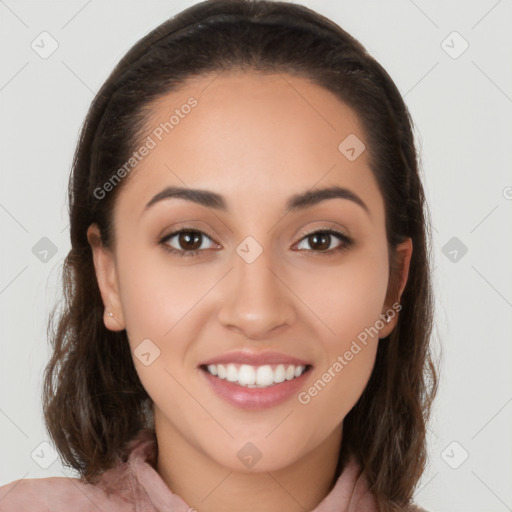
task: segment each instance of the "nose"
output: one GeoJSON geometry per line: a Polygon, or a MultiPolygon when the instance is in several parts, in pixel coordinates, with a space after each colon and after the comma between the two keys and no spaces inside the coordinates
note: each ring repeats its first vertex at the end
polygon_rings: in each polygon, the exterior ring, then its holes
{"type": "Polygon", "coordinates": [[[293,324],[295,317],[295,308],[293,302],[293,294],[287,286],[284,274],[278,265],[272,264],[269,252],[264,250],[254,262],[248,263],[235,252],[233,259],[234,267],[227,277],[227,282],[223,288],[222,305],[218,314],[218,321],[227,328],[238,331],[247,339],[262,340],[275,332],[293,324]]]}

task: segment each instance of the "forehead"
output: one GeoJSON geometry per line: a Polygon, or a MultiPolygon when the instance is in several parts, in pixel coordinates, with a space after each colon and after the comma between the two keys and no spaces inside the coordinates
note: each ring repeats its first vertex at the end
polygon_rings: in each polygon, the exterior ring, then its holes
{"type": "Polygon", "coordinates": [[[365,149],[354,161],[344,153],[346,139],[359,152],[366,142],[359,120],[355,112],[332,93],[304,78],[281,73],[267,74],[257,72],[225,71],[191,79],[178,90],[167,94],[151,104],[140,143],[148,142],[152,147],[129,175],[119,202],[145,203],[165,186],[174,185],[218,191],[242,207],[247,201],[259,199],[261,204],[315,187],[337,184],[354,190],[375,208],[382,210],[380,194],[369,166],[369,157],[365,149]]]}

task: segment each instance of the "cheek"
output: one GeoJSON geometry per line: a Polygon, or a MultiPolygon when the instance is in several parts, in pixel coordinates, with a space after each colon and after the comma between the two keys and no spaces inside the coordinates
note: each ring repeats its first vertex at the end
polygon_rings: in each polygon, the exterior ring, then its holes
{"type": "Polygon", "coordinates": [[[180,266],[172,263],[163,250],[126,247],[119,251],[120,256],[118,262],[121,299],[127,334],[136,370],[143,386],[156,404],[165,404],[173,410],[175,414],[184,414],[192,422],[196,411],[186,411],[190,405],[190,398],[180,385],[187,378],[184,362],[191,343],[201,323],[198,318],[201,314],[201,299],[212,285],[206,276],[202,277],[192,266],[180,266]]]}
{"type": "MultiPolygon", "coordinates": [[[[154,339],[166,344],[173,336],[177,326],[181,329],[188,316],[192,317],[196,307],[211,286],[210,281],[192,266],[180,266],[160,248],[134,251],[125,254],[119,262],[121,290],[121,298],[127,333],[131,344],[135,345],[146,338],[154,339]]],[[[179,350],[179,343],[174,338],[172,346],[175,350],[179,350]]]]}
{"type": "Polygon", "coordinates": [[[118,261],[122,305],[127,334],[136,370],[145,389],[156,404],[166,404],[176,412],[182,410],[189,420],[194,414],[186,409],[190,404],[190,398],[180,384],[190,379],[190,365],[188,359],[195,340],[199,339],[210,311],[205,306],[208,292],[219,279],[218,273],[207,266],[180,265],[178,259],[169,255],[159,248],[148,249],[132,247],[130,251],[125,249],[118,261]]]}
{"type": "Polygon", "coordinates": [[[323,439],[339,426],[361,396],[369,380],[374,364],[378,340],[366,345],[356,342],[342,349],[326,366],[317,369],[315,376],[297,397],[299,411],[297,416],[302,416],[310,425],[310,430],[314,432],[315,439],[323,439]]]}
{"type": "Polygon", "coordinates": [[[302,282],[310,291],[308,298],[309,304],[315,305],[315,314],[322,320],[318,332],[323,355],[312,379],[297,398],[300,407],[304,409],[306,420],[321,425],[322,435],[326,435],[339,424],[356,403],[364,390],[372,372],[379,340],[378,329],[384,325],[379,322],[387,289],[388,274],[387,251],[377,248],[373,251],[362,251],[338,267],[334,273],[332,269],[324,269],[302,282]]]}
{"type": "Polygon", "coordinates": [[[336,266],[319,267],[313,272],[304,272],[298,280],[295,289],[298,295],[305,298],[304,302],[308,305],[312,312],[324,325],[322,329],[324,342],[327,349],[337,351],[343,348],[344,341],[352,339],[356,337],[367,328],[374,326],[383,310],[388,282],[387,250],[376,246],[375,250],[365,249],[352,254],[336,266]]]}

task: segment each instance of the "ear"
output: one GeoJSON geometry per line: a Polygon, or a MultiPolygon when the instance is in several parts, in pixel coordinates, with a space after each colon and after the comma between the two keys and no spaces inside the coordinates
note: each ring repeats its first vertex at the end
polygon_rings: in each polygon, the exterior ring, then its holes
{"type": "Polygon", "coordinates": [[[389,322],[384,322],[384,327],[380,329],[379,338],[385,338],[392,332],[398,322],[399,310],[397,307],[400,301],[401,296],[405,288],[408,279],[410,264],[413,248],[412,240],[409,236],[407,240],[397,245],[396,250],[396,263],[398,275],[391,277],[382,318],[388,313],[389,322]]]}
{"type": "Polygon", "coordinates": [[[97,224],[95,223],[90,225],[87,231],[87,237],[92,250],[96,276],[105,308],[104,315],[104,322],[107,329],[114,331],[122,331],[125,327],[125,323],[120,298],[115,257],[112,251],[104,246],[101,241],[100,230],[97,224]]]}

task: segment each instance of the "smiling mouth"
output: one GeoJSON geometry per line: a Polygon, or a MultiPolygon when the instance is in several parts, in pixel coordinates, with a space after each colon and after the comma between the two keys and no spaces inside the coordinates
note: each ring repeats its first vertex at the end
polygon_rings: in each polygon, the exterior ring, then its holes
{"type": "Polygon", "coordinates": [[[272,365],[268,364],[255,366],[246,364],[238,364],[231,363],[227,364],[216,364],[202,365],[200,369],[211,375],[218,378],[246,388],[267,388],[284,382],[293,380],[299,377],[311,369],[311,365],[304,365],[282,364],[272,365]]]}

